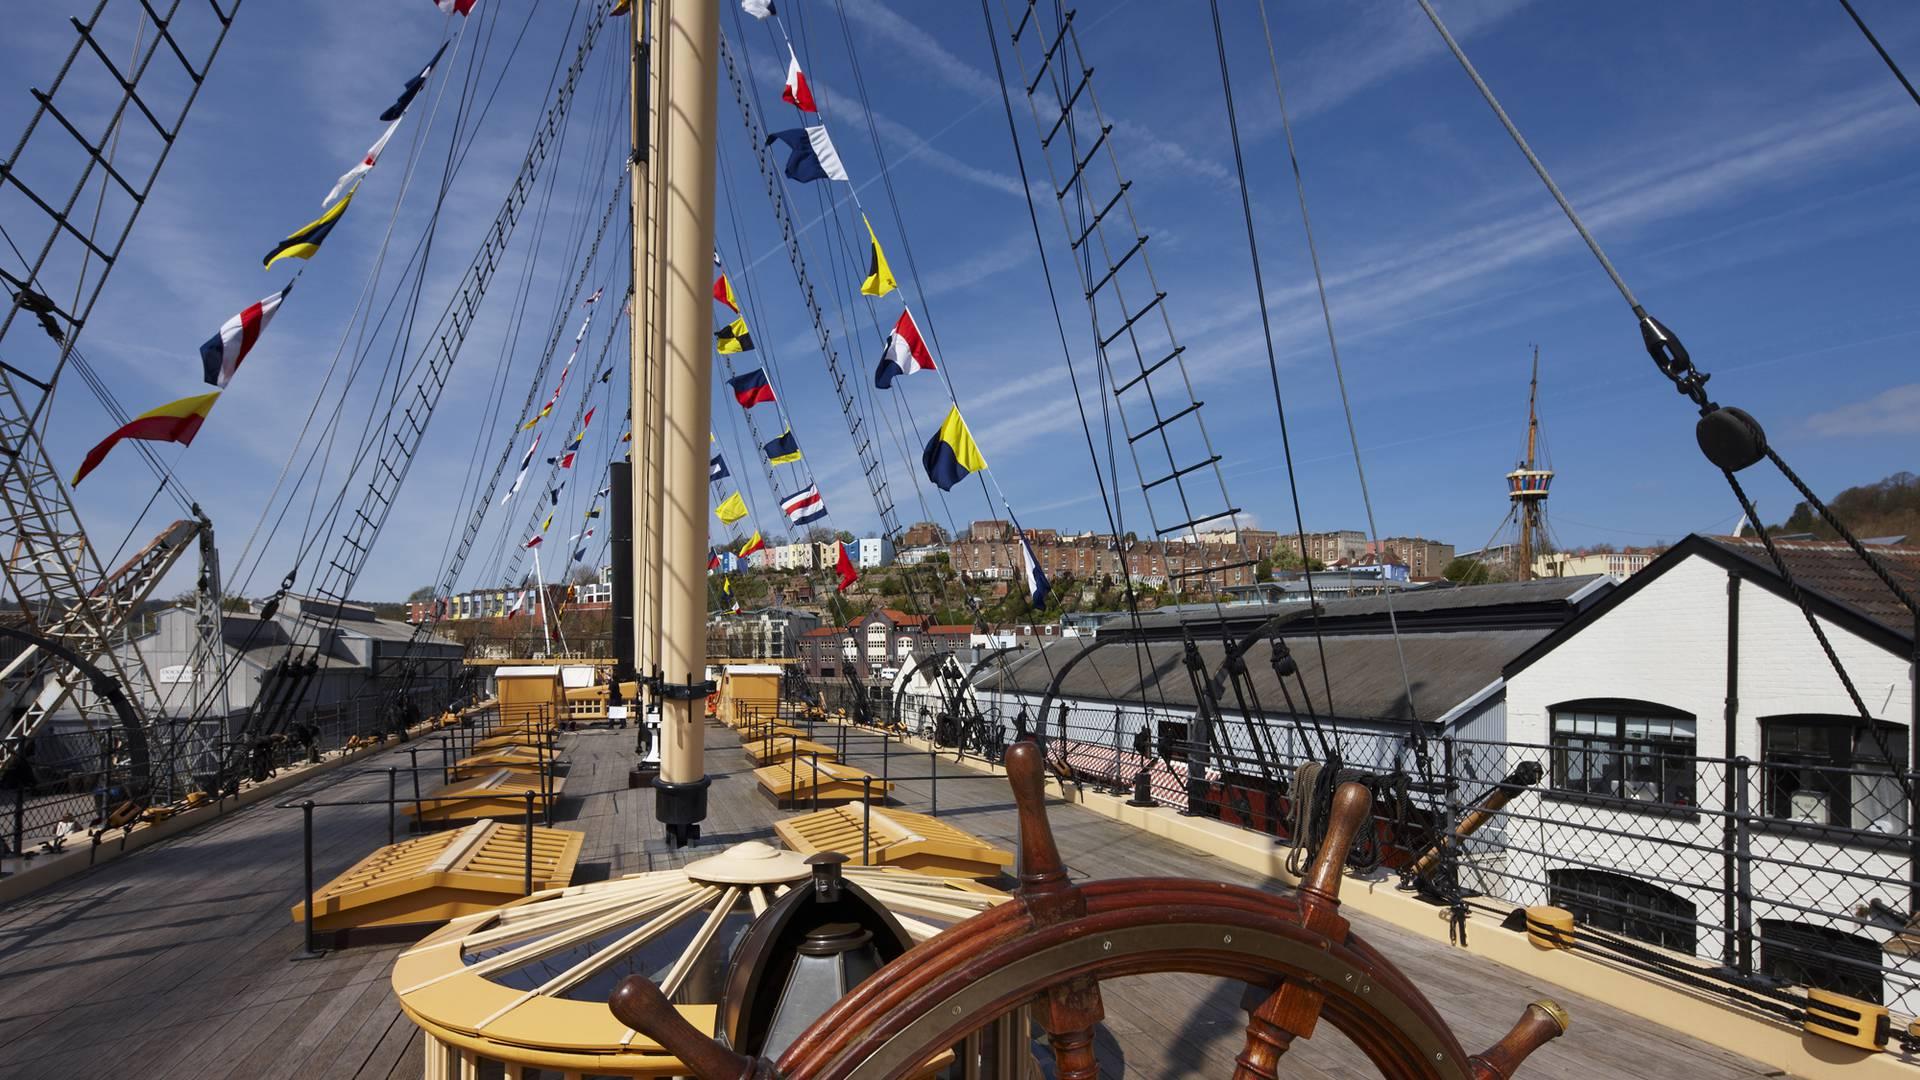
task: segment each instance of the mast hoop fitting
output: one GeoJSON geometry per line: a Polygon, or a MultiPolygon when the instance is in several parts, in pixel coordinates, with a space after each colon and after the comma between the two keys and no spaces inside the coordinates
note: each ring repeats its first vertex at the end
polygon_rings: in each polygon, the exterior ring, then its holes
{"type": "Polygon", "coordinates": [[[717,691],[717,685],[714,680],[709,679],[694,683],[669,683],[657,677],[650,682],[657,698],[669,700],[702,700],[717,691]]]}

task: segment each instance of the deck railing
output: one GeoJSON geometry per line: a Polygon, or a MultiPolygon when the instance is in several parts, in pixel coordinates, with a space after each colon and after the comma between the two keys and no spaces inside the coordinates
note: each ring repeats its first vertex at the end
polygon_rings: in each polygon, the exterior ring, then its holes
{"type": "Polygon", "coordinates": [[[1048,759],[1069,784],[1133,797],[1146,795],[1169,808],[1267,834],[1289,847],[1304,823],[1311,836],[1311,771],[1337,752],[1344,779],[1361,779],[1375,792],[1375,825],[1356,846],[1355,868],[1414,887],[1403,873],[1481,801],[1531,762],[1540,772],[1422,878],[1423,892],[1439,904],[1458,903],[1505,920],[1526,906],[1553,905],[1573,912],[1583,944],[1656,977],[1711,987],[1734,999],[1787,1016],[1797,1013],[1810,986],[1882,1004],[1908,1017],[1920,1011],[1920,842],[1909,816],[1920,773],[1662,752],[1649,745],[1521,744],[1446,737],[1427,740],[1425,767],[1404,728],[1294,725],[1286,717],[1253,730],[1234,718],[1209,742],[1196,738],[1192,711],[1154,706],[1091,707],[1077,700],[1041,719],[1035,700],[970,692],[903,696],[876,714],[900,732],[939,738],[954,753],[990,758],[1023,727],[1048,743],[1048,759]]]}
{"type": "Polygon", "coordinates": [[[244,782],[264,780],[303,761],[315,760],[365,739],[437,714],[454,704],[459,691],[451,684],[422,682],[400,696],[390,692],[312,707],[295,718],[283,732],[261,737],[238,732],[240,713],[228,718],[159,719],[147,734],[148,760],[143,770],[129,755],[124,734],[115,729],[99,731],[64,731],[55,726],[41,729],[7,776],[0,776],[0,852],[11,869],[23,853],[39,854],[73,845],[86,845],[137,822],[149,808],[177,803],[197,791],[213,797],[244,782]],[[176,744],[179,752],[165,753],[163,747],[176,744]],[[301,729],[312,728],[310,742],[301,729]]]}

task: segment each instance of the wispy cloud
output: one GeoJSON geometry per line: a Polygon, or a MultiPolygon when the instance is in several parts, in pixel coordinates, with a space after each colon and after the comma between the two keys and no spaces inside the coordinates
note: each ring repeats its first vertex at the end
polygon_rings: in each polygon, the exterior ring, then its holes
{"type": "Polygon", "coordinates": [[[1807,429],[1817,435],[1827,437],[1852,437],[1893,434],[1920,434],[1920,383],[1910,383],[1888,388],[1866,399],[1812,414],[1804,421],[1807,429]]]}
{"type": "MultiPolygon", "coordinates": [[[[1327,111],[1406,70],[1444,53],[1445,45],[1426,18],[1406,3],[1389,2],[1341,6],[1342,31],[1319,40],[1300,57],[1281,61],[1282,84],[1288,86],[1289,111],[1296,120],[1327,111]]],[[[1530,4],[1534,0],[1455,0],[1444,5],[1443,17],[1456,38],[1463,40],[1497,25],[1530,4]]],[[[1256,113],[1255,130],[1278,130],[1278,116],[1261,111],[1256,113]]],[[[1261,72],[1261,83],[1269,82],[1270,74],[1261,72]]],[[[1275,34],[1284,35],[1285,26],[1278,26],[1275,34]]],[[[1277,9],[1270,7],[1268,17],[1272,19],[1277,9]]]]}

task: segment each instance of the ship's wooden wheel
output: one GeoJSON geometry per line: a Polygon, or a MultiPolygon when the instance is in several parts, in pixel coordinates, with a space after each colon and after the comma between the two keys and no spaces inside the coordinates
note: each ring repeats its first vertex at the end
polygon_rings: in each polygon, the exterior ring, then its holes
{"type": "Polygon", "coordinates": [[[1339,912],[1340,871],[1352,838],[1367,815],[1369,796],[1360,784],[1344,784],[1336,794],[1325,842],[1297,895],[1282,896],[1230,884],[1167,878],[1124,879],[1075,885],[1069,881],[1045,815],[1041,750],[1024,741],[1009,749],[1005,760],[1019,813],[1021,839],[1018,902],[1001,905],[948,929],[890,963],[828,1010],[774,1063],[738,1055],[686,1024],[650,981],[633,975],[617,987],[609,1002],[618,1019],[658,1041],[704,1080],[877,1080],[904,1077],[972,1032],[1025,1003],[1048,1034],[1060,1080],[1092,1080],[1099,1075],[1093,1035],[1104,1014],[1099,983],[1104,979],[1157,972],[1185,972],[1240,980],[1253,987],[1245,1047],[1236,1060],[1235,1080],[1277,1077],[1280,1060],[1295,1039],[1309,1037],[1323,1018],[1347,1036],[1391,1080],[1508,1080],[1525,1056],[1565,1030],[1566,1014],[1551,1002],[1535,1002],[1498,1045],[1469,1057],[1429,1002],[1389,960],[1354,934],[1339,912]]]}

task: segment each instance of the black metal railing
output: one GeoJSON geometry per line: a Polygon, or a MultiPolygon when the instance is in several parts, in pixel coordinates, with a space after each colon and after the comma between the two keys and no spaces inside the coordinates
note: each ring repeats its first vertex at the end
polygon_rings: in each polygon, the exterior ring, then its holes
{"type": "Polygon", "coordinates": [[[1802,987],[1818,987],[1886,1005],[1909,1017],[1920,1008],[1920,853],[1906,792],[1920,789],[1920,776],[1881,768],[1700,756],[1640,744],[1508,743],[1446,737],[1430,739],[1426,775],[1404,727],[1267,724],[1256,735],[1235,719],[1210,739],[1196,738],[1191,711],[1143,704],[1116,707],[1071,701],[1043,718],[1032,700],[968,691],[962,694],[906,695],[880,719],[893,732],[934,737],[949,756],[968,754],[951,736],[976,716],[1009,743],[1023,730],[1045,743],[1049,765],[1066,783],[1162,804],[1181,814],[1211,818],[1293,843],[1302,831],[1312,841],[1312,794],[1332,748],[1339,754],[1339,779],[1359,779],[1375,792],[1374,823],[1355,846],[1355,869],[1416,884],[1407,874],[1493,792],[1507,784],[1510,796],[1469,837],[1451,842],[1418,882],[1423,892],[1503,917],[1528,906],[1551,904],[1573,912],[1584,944],[1683,984],[1703,980],[1744,1002],[1792,1010],[1802,987]],[[1512,785],[1528,762],[1538,766],[1538,781],[1512,785]]]}
{"type": "Polygon", "coordinates": [[[413,687],[404,697],[370,696],[311,708],[283,733],[268,736],[229,736],[228,725],[218,718],[155,721],[191,728],[180,733],[185,752],[175,755],[168,770],[148,776],[144,790],[134,784],[136,774],[119,733],[44,727],[26,742],[25,752],[12,757],[8,773],[0,778],[0,851],[10,870],[21,869],[24,860],[76,846],[97,844],[159,812],[211,800],[218,806],[248,782],[260,783],[304,762],[315,762],[459,705],[456,686],[429,682],[413,687]]]}

